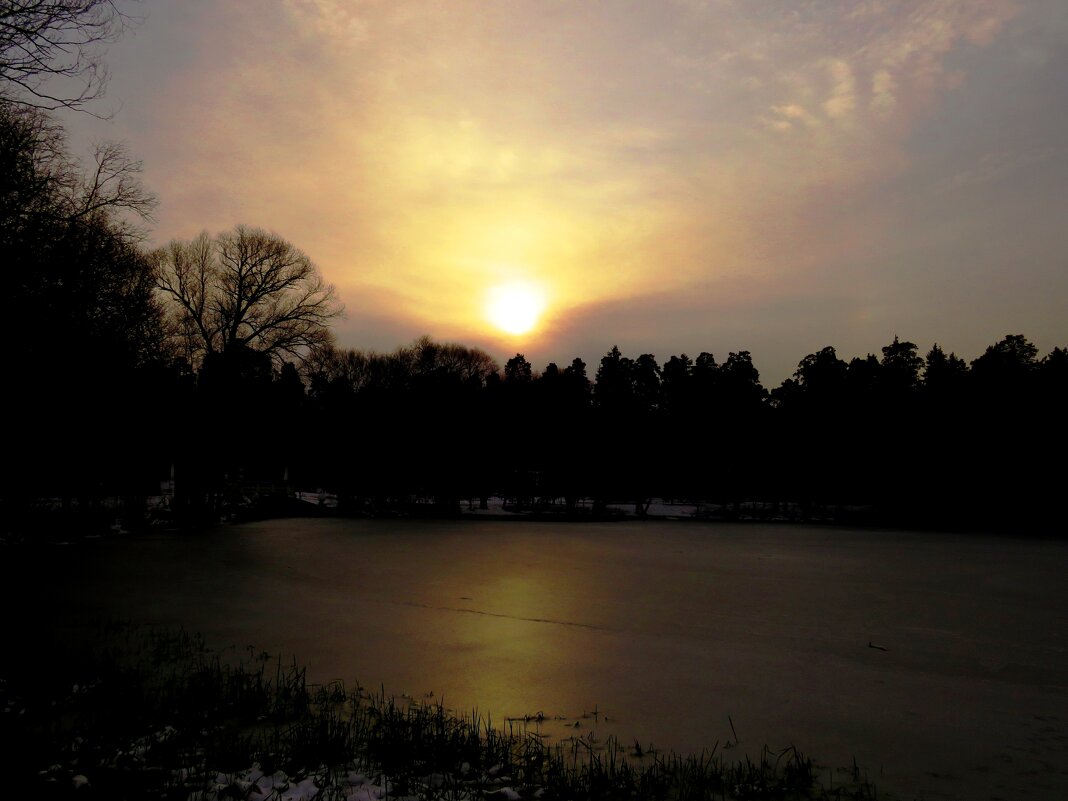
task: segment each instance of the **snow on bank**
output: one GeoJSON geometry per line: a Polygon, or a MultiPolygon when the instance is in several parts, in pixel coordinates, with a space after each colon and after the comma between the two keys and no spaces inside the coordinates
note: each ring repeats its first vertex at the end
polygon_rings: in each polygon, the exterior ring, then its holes
{"type": "Polygon", "coordinates": [[[444,788],[450,791],[448,797],[459,799],[487,798],[496,801],[518,801],[522,798],[541,798],[545,790],[539,788],[522,794],[513,788],[511,777],[500,775],[500,765],[476,776],[469,773],[471,767],[466,763],[460,777],[450,777],[440,773],[431,773],[408,785],[406,794],[397,794],[398,789],[388,777],[380,774],[372,777],[355,765],[343,770],[331,770],[321,767],[311,775],[291,777],[281,770],[267,775],[256,762],[250,769],[236,773],[217,773],[211,786],[191,793],[187,801],[222,801],[239,798],[249,801],[314,801],[323,790],[331,789],[330,798],[342,797],[347,801],[376,801],[386,798],[396,801],[416,801],[444,788]]]}

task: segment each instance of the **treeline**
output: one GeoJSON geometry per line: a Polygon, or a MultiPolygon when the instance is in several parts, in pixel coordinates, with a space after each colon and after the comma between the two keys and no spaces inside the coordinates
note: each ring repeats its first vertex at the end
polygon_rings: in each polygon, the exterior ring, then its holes
{"type": "Polygon", "coordinates": [[[1021,335],[1007,335],[970,363],[936,345],[922,356],[916,344],[896,338],[879,354],[843,360],[831,346],[802,358],[794,375],[772,391],[766,390],[748,352],[730,353],[720,364],[711,353],[672,356],[661,365],[650,353],[631,358],[612,348],[590,374],[580,358],[563,368],[551,363],[539,373],[518,353],[499,372],[481,351],[422,340],[391,355],[328,350],[310,367],[307,404],[333,434],[332,447],[313,463],[314,480],[367,509],[387,508],[407,497],[433,498],[453,508],[458,501],[499,493],[528,509],[573,508],[580,499],[593,499],[595,509],[611,502],[633,504],[638,513],[654,497],[716,503],[722,516],[740,514],[755,502],[780,515],[908,524],[1031,529],[1050,526],[1058,519],[1065,475],[1061,460],[1066,440],[1062,406],[1068,384],[1068,351],[1058,347],[1040,359],[1036,347],[1021,335]]]}
{"type": "Polygon", "coordinates": [[[880,352],[845,361],[831,346],[802,358],[793,377],[768,392],[746,350],[717,361],[713,354],[630,357],[613,348],[589,369],[581,359],[537,370],[519,353],[502,367],[479,349],[421,339],[388,355],[336,348],[329,328],[342,307],[307,256],[275,234],[244,226],[151,250],[143,242],[155,202],[138,181],[139,164],[114,145],[100,146],[87,166],[68,155],[62,129],[41,110],[0,100],[0,259],[8,273],[7,309],[0,321],[8,344],[7,429],[0,498],[4,527],[29,527],[41,519],[114,520],[118,508],[132,521],[143,520],[153,498],[163,497],[173,519],[209,519],[259,497],[283,511],[293,490],[325,490],[353,514],[432,509],[441,514],[503,494],[516,509],[603,513],[610,503],[630,503],[640,513],[652,497],[708,502],[723,516],[740,515],[754,502],[785,516],[849,518],[912,524],[1052,528],[1059,519],[1066,437],[1062,407],[1068,382],[1068,352],[1059,347],[1041,357],[1024,335],[1007,335],[969,363],[935,345],[923,356],[914,343],[895,339],[880,352]]]}

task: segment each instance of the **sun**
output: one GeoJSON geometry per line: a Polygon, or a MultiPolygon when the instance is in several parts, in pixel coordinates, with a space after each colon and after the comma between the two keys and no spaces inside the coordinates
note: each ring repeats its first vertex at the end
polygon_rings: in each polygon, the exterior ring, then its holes
{"type": "Polygon", "coordinates": [[[524,282],[514,282],[491,288],[488,292],[485,310],[486,316],[491,323],[503,332],[512,335],[526,334],[535,328],[546,305],[544,292],[536,285],[524,282]]]}

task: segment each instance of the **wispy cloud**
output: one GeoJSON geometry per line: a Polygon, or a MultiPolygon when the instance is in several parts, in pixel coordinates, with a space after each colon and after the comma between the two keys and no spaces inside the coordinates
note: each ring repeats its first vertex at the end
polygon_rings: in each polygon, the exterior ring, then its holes
{"type": "MultiPolygon", "coordinates": [[[[214,9],[160,5],[156,14],[186,14],[188,60],[156,82],[144,155],[163,198],[159,239],[246,222],[272,227],[307,249],[356,307],[364,293],[375,295],[403,325],[445,336],[479,333],[478,295],[491,282],[520,273],[546,283],[557,319],[592,304],[631,303],[652,295],[752,305],[761,293],[829,291],[885,241],[900,215],[880,195],[915,163],[917,133],[937,123],[942,107],[973,85],[970,71],[1011,34],[1032,9],[1012,0],[970,0],[781,2],[777,0],[676,0],[670,3],[416,2],[412,0],[285,0],[280,5],[244,0],[214,9]]],[[[1039,140],[1015,147],[1002,144],[931,179],[942,191],[997,183],[1050,144],[1039,140]]],[[[1057,51],[1044,41],[1031,69],[1042,70],[1057,51]]]]}
{"type": "Polygon", "coordinates": [[[365,42],[369,36],[370,22],[363,10],[368,4],[350,0],[282,0],[284,5],[295,24],[307,34],[312,34],[328,42],[337,42],[350,45],[365,42]]]}

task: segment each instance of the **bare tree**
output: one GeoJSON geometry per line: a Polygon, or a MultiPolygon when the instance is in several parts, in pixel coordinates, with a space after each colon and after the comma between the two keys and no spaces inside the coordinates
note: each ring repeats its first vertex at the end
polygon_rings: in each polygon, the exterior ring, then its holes
{"type": "Polygon", "coordinates": [[[144,235],[138,223],[152,220],[156,199],[140,182],[141,163],[129,156],[121,144],[107,143],[96,146],[91,167],[85,168],[67,152],[65,132],[46,111],[0,102],[0,240],[16,237],[25,226],[68,225],[78,222],[105,222],[112,232],[131,242],[139,241],[144,235]]]}
{"type": "Polygon", "coordinates": [[[302,361],[309,352],[332,342],[329,323],[344,312],[333,287],[324,282],[316,267],[304,253],[274,233],[241,225],[212,239],[206,232],[189,242],[173,241],[153,254],[158,287],[172,307],[174,335],[194,366],[211,354],[226,354],[247,348],[269,355],[277,365],[290,358],[302,361]]]}
{"type": "Polygon", "coordinates": [[[115,0],[0,0],[0,97],[19,104],[40,109],[79,108],[102,95],[107,82],[107,72],[101,60],[105,45],[115,40],[132,22],[131,17],[120,10],[115,0]]]}
{"type": "Polygon", "coordinates": [[[132,212],[142,220],[152,220],[157,201],[153,195],[145,190],[139,179],[143,166],[142,162],[131,157],[122,144],[109,142],[96,145],[94,151],[93,168],[83,181],[72,212],[75,216],[82,217],[94,215],[104,208],[121,209],[132,212]]]}
{"type": "Polygon", "coordinates": [[[127,211],[147,219],[155,202],[138,181],[139,165],[116,146],[102,146],[92,167],[87,170],[68,154],[63,129],[42,110],[0,102],[0,261],[7,269],[6,295],[9,303],[0,326],[13,343],[19,331],[36,330],[36,336],[20,338],[16,356],[25,371],[34,372],[55,354],[84,348],[117,365],[125,357],[129,363],[148,360],[159,353],[161,308],[155,292],[153,270],[139,247],[139,234],[127,211]]]}
{"type": "Polygon", "coordinates": [[[0,235],[10,235],[18,229],[19,223],[43,215],[54,216],[58,197],[69,196],[71,188],[80,178],[71,168],[71,162],[66,150],[65,137],[62,128],[47,115],[36,110],[20,108],[0,103],[0,235]]]}
{"type": "Polygon", "coordinates": [[[484,351],[455,343],[439,343],[424,335],[416,339],[410,346],[399,348],[395,353],[395,358],[406,364],[408,372],[413,376],[448,375],[465,382],[473,382],[483,386],[489,375],[498,372],[498,367],[494,359],[484,351]]]}

